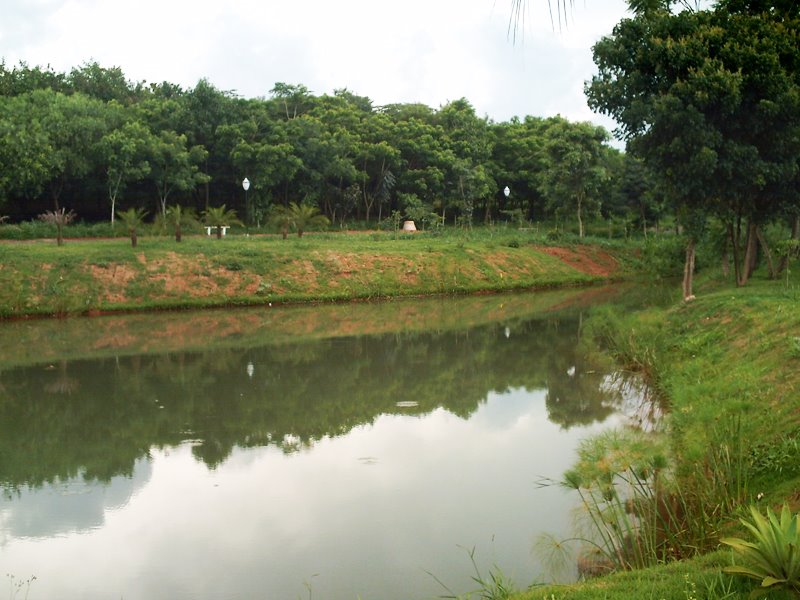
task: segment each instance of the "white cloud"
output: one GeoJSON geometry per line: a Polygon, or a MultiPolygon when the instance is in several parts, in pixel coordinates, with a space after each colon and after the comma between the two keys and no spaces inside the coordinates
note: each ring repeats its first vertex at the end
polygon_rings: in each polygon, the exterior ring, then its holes
{"type": "Polygon", "coordinates": [[[104,66],[120,66],[130,80],[169,81],[190,88],[204,76],[220,89],[233,90],[246,97],[266,96],[276,81],[304,84],[318,95],[345,87],[380,104],[395,102],[422,102],[434,107],[465,96],[479,112],[499,121],[526,115],[547,116],[559,113],[571,119],[601,120],[587,109],[581,89],[594,70],[589,47],[624,15],[625,0],[594,0],[574,7],[567,28],[552,30],[546,1],[530,0],[515,42],[507,36],[512,0],[409,0],[382,4],[369,0],[307,0],[295,3],[272,0],[230,0],[224,4],[207,0],[141,0],[136,3],[98,0],[11,0],[0,26],[0,54],[9,66],[21,61],[66,71],[92,59],[104,66]]]}

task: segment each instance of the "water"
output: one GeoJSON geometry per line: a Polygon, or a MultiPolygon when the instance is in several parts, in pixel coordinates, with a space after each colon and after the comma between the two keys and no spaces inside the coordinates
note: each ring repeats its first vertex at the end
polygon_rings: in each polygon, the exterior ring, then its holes
{"type": "Polygon", "coordinates": [[[522,586],[547,577],[532,545],[541,532],[567,537],[574,499],[563,489],[536,487],[539,477],[557,477],[570,466],[579,439],[625,420],[616,410],[631,398],[622,398],[610,374],[587,362],[577,348],[582,323],[594,304],[614,295],[614,289],[579,292],[429,300],[360,305],[248,310],[6,323],[0,329],[0,568],[18,583],[34,575],[28,598],[108,598],[423,599],[474,588],[470,551],[483,576],[495,564],[522,586]]]}

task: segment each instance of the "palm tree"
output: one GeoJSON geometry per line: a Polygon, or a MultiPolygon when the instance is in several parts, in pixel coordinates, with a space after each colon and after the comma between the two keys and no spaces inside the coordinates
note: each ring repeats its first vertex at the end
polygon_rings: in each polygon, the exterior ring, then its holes
{"type": "MultiPolygon", "coordinates": [[[[696,11],[700,9],[700,2],[696,0],[627,0],[629,10],[636,14],[644,14],[660,9],[669,9],[671,4],[677,4],[687,10],[692,10],[696,11]]],[[[550,13],[551,25],[555,29],[557,18],[559,30],[568,23],[568,9],[574,8],[575,0],[547,0],[547,5],[550,13]]],[[[531,0],[511,0],[511,16],[509,22],[508,33],[516,42],[516,34],[520,27],[524,26],[525,16],[525,10],[531,0]]]]}
{"type": "MultiPolygon", "coordinates": [[[[319,209],[314,206],[292,202],[288,207],[282,207],[280,219],[284,225],[291,225],[297,233],[298,237],[302,237],[305,230],[309,228],[327,226],[330,222],[327,217],[319,213],[319,209]]],[[[286,229],[282,227],[282,232],[284,232],[284,239],[286,229]]]]}
{"type": "Polygon", "coordinates": [[[117,216],[127,230],[131,240],[132,247],[136,247],[138,242],[137,231],[144,223],[144,218],[148,212],[142,208],[131,208],[129,209],[118,213],[117,216]]]}
{"type": "Polygon", "coordinates": [[[291,214],[288,207],[277,205],[273,205],[270,209],[268,215],[268,223],[273,226],[277,227],[281,232],[283,239],[287,238],[289,228],[292,224],[291,214]]]}
{"type": "Polygon", "coordinates": [[[38,218],[42,221],[48,223],[55,224],[57,235],[57,246],[63,246],[63,228],[72,221],[73,221],[77,214],[72,211],[66,212],[64,207],[53,211],[47,211],[39,215],[38,218]]]}
{"type": "Polygon", "coordinates": [[[176,242],[181,242],[182,238],[182,227],[189,227],[200,224],[195,211],[193,208],[183,208],[178,204],[167,208],[165,215],[165,219],[166,223],[174,232],[176,242]]]}
{"type": "Polygon", "coordinates": [[[222,234],[222,227],[227,226],[238,225],[243,226],[242,221],[238,219],[235,210],[231,209],[226,209],[226,205],[224,204],[218,208],[210,207],[203,212],[205,224],[210,227],[216,227],[217,231],[217,238],[221,240],[222,234]]]}

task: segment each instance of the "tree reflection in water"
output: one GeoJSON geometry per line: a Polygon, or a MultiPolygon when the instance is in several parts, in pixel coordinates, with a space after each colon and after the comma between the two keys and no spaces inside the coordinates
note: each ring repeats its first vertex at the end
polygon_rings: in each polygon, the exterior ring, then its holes
{"type": "Polygon", "coordinates": [[[117,475],[131,475],[134,463],[151,450],[192,441],[194,456],[212,469],[224,462],[234,448],[273,445],[288,453],[297,452],[323,438],[343,435],[356,427],[372,423],[380,414],[427,414],[439,407],[466,419],[492,394],[515,388],[545,390],[549,419],[565,428],[605,420],[629,396],[624,386],[614,385],[614,377],[588,363],[577,347],[583,313],[574,311],[547,317],[506,319],[467,329],[430,333],[416,332],[341,336],[297,342],[282,341],[204,351],[177,351],[59,362],[54,377],[42,376],[42,365],[9,369],[2,373],[0,393],[0,484],[9,489],[78,477],[107,481],[117,475]]]}

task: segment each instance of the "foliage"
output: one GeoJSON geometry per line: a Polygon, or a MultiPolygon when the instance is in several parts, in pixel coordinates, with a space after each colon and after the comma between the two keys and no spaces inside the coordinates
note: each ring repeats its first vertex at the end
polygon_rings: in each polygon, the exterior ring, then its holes
{"type": "Polygon", "coordinates": [[[63,245],[63,228],[75,219],[76,215],[73,211],[66,212],[65,207],[54,211],[47,211],[38,216],[39,220],[49,224],[55,225],[57,233],[57,243],[59,246],[63,245]]]}
{"type": "Polygon", "coordinates": [[[206,225],[216,229],[216,238],[221,239],[223,226],[232,226],[236,225],[243,226],[242,221],[238,218],[235,210],[227,208],[224,203],[220,207],[210,207],[205,210],[203,214],[203,220],[206,225]]]}
{"type": "Polygon", "coordinates": [[[742,575],[760,581],[760,587],[754,590],[750,597],[763,596],[776,589],[784,589],[800,596],[800,514],[792,515],[785,503],[778,518],[769,507],[765,518],[755,506],[750,507],[750,519],[741,519],[741,523],[747,528],[752,535],[753,542],[737,538],[726,538],[720,541],[734,549],[736,556],[741,559],[743,564],[726,567],[725,572],[742,575]]]}
{"type": "Polygon", "coordinates": [[[272,215],[271,220],[275,225],[279,226],[284,238],[289,228],[294,229],[299,237],[309,228],[323,227],[329,224],[328,218],[323,215],[319,214],[319,209],[313,206],[291,202],[288,207],[275,207],[272,215]]]}
{"type": "MultiPolygon", "coordinates": [[[[680,305],[667,309],[647,309],[622,315],[619,311],[595,311],[585,326],[588,333],[606,332],[603,336],[620,355],[634,355],[648,374],[655,364],[657,387],[669,402],[669,460],[677,490],[693,512],[688,525],[706,524],[706,534],[697,539],[713,546],[715,537],[730,533],[730,524],[740,509],[755,499],[773,504],[796,494],[798,482],[796,391],[800,385],[800,371],[787,367],[787,343],[800,323],[800,308],[796,293],[759,277],[747,288],[732,289],[715,282],[703,282],[704,294],[691,305],[680,305]],[[749,339],[754,328],[760,333],[757,343],[749,339]]],[[[560,599],[626,599],[631,597],[674,598],[744,598],[751,590],[743,578],[731,578],[720,571],[730,563],[730,553],[718,551],[684,561],[608,577],[574,586],[553,586],[535,594],[524,594],[515,598],[530,600],[554,597],[560,599]],[[686,575],[697,584],[697,595],[687,595],[679,580],[686,575]]],[[[785,596],[771,592],[771,597],[791,597],[785,596]]]]}
{"type": "Polygon", "coordinates": [[[142,179],[150,173],[151,168],[147,158],[154,141],[150,132],[140,121],[126,122],[121,128],[111,130],[99,141],[99,150],[107,162],[106,167],[109,197],[111,204],[111,215],[110,220],[113,226],[115,219],[116,201],[128,184],[142,179]]]}
{"type": "MultiPolygon", "coordinates": [[[[217,89],[205,79],[189,90],[167,82],[155,85],[127,82],[121,70],[91,63],[64,74],[23,65],[3,70],[0,88],[0,162],[9,167],[0,174],[0,198],[13,222],[24,221],[55,205],[68,204],[90,221],[108,220],[108,212],[93,201],[105,189],[114,221],[118,202],[124,199],[125,206],[143,207],[164,217],[168,203],[203,211],[217,198],[221,198],[249,224],[260,224],[269,206],[288,206],[293,197],[341,226],[355,221],[370,229],[396,210],[409,215],[425,230],[435,223],[494,223],[504,210],[521,210],[524,220],[551,218],[568,196],[545,205],[542,186],[548,168],[543,151],[549,130],[558,124],[565,131],[578,131],[586,125],[533,117],[498,124],[479,116],[466,98],[453,100],[435,110],[420,104],[392,104],[375,108],[370,100],[345,90],[317,96],[301,85],[276,84],[269,98],[246,99],[217,89]],[[246,175],[252,183],[249,193],[242,193],[240,182],[246,175]],[[157,192],[158,211],[151,205],[153,189],[157,192]],[[501,191],[508,184],[514,192],[507,199],[501,191]]],[[[618,197],[619,166],[606,165],[609,175],[596,195],[618,197]]]]}
{"type": "Polygon", "coordinates": [[[518,591],[512,580],[504,574],[500,568],[496,566],[491,567],[487,576],[481,573],[475,557],[475,547],[467,550],[474,573],[471,579],[478,589],[461,594],[456,594],[435,575],[429,573],[448,593],[439,597],[444,599],[461,600],[470,600],[474,598],[481,600],[508,600],[518,591]]]}
{"type": "Polygon", "coordinates": [[[542,175],[542,191],[550,207],[559,215],[574,213],[577,217],[579,238],[584,236],[584,226],[583,221],[586,215],[599,210],[599,200],[598,193],[602,180],[606,177],[602,149],[608,135],[604,129],[588,123],[572,124],[563,119],[555,119],[547,129],[545,147],[545,169],[542,175]]]}
{"type": "MultiPolygon", "coordinates": [[[[663,439],[653,439],[652,433],[646,437],[640,432],[616,430],[591,437],[580,443],[576,465],[566,473],[559,485],[578,492],[581,502],[583,526],[577,540],[586,544],[578,561],[580,574],[587,576],[609,571],[643,567],[693,555],[704,541],[687,536],[687,523],[693,518],[686,514],[689,502],[675,486],[669,471],[663,439]]],[[[541,485],[549,485],[554,482],[543,480],[541,485]]],[[[563,541],[554,548],[564,548],[563,541]]]]}
{"type": "MultiPolygon", "coordinates": [[[[0,239],[13,240],[29,240],[49,238],[55,236],[56,232],[55,225],[36,220],[32,221],[25,221],[13,224],[0,224],[0,239]]],[[[72,221],[70,225],[71,236],[78,238],[98,238],[113,237],[120,234],[118,229],[114,229],[108,222],[94,223],[87,223],[80,221],[72,221]]]]}
{"type": "Polygon", "coordinates": [[[194,209],[190,207],[186,208],[181,207],[178,203],[167,208],[163,221],[164,225],[172,230],[174,234],[176,242],[181,242],[184,228],[191,228],[197,226],[200,222],[194,209]]]}
{"type": "Polygon", "coordinates": [[[686,234],[686,255],[684,271],[684,296],[692,299],[692,277],[697,243],[702,239],[707,219],[714,214],[729,226],[738,283],[745,284],[751,275],[758,242],[767,250],[759,227],[787,211],[795,214],[800,201],[797,184],[797,163],[800,96],[796,42],[800,21],[795,13],[770,12],[745,5],[721,2],[714,10],[671,13],[667,3],[657,10],[643,9],[634,18],[621,21],[612,34],[594,45],[594,58],[600,70],[586,90],[592,107],[614,117],[620,124],[618,135],[627,141],[629,151],[643,160],[655,174],[686,234]],[[738,224],[748,220],[745,254],[742,258],[738,224]]]}
{"type": "Polygon", "coordinates": [[[142,208],[135,208],[131,207],[125,211],[119,212],[118,217],[130,237],[132,247],[136,247],[138,243],[138,231],[142,228],[147,211],[142,208]]]}

